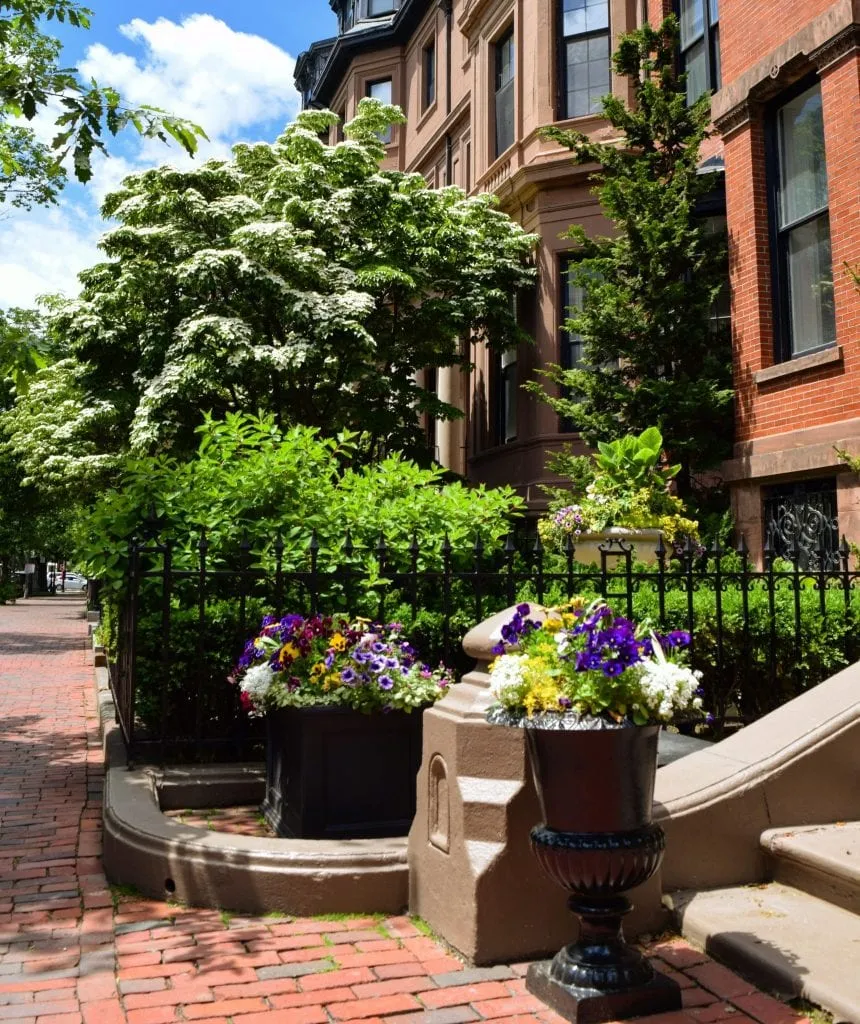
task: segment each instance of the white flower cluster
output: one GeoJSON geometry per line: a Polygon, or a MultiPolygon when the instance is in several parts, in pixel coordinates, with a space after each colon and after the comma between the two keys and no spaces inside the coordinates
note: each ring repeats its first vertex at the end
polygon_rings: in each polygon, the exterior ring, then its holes
{"type": "Polygon", "coordinates": [[[498,698],[504,689],[521,685],[524,681],[524,664],[530,657],[525,654],[505,654],[497,658],[490,667],[491,681],[490,690],[494,697],[498,698]]]}
{"type": "Polygon", "coordinates": [[[240,687],[241,691],[247,695],[255,709],[251,714],[256,715],[262,714],[261,710],[266,696],[274,678],[274,674],[268,662],[250,667],[241,680],[240,687]]]}
{"type": "Polygon", "coordinates": [[[662,720],[670,720],[675,712],[692,709],[699,710],[702,706],[701,698],[695,696],[701,677],[701,672],[668,661],[661,657],[645,660],[635,666],[639,673],[639,684],[642,696],[641,703],[651,714],[662,720]]]}

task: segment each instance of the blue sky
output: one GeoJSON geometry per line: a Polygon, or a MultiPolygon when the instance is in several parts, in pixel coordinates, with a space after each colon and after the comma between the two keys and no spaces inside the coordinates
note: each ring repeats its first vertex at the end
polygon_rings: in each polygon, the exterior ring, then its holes
{"type": "MultiPolygon", "coordinates": [[[[200,158],[226,156],[233,141],[271,139],[297,112],[299,101],[292,80],[294,60],[312,41],[335,33],[336,22],[327,0],[254,0],[239,4],[218,0],[85,0],[94,10],[93,26],[88,32],[57,26],[64,45],[63,64],[78,67],[104,84],[114,85],[131,104],[148,102],[200,122],[211,138],[200,158]]],[[[77,272],[98,260],[97,239],[109,226],[98,215],[99,202],[126,174],[160,163],[182,164],[186,160],[178,149],[151,142],[143,144],[131,133],[111,142],[112,160],[99,160],[94,179],[86,188],[71,183],[56,207],[28,212],[4,211],[0,224],[0,306],[31,305],[39,294],[58,291],[75,294],[77,272]]],[[[53,134],[52,117],[43,117],[34,125],[41,138],[50,139],[53,134]]]]}

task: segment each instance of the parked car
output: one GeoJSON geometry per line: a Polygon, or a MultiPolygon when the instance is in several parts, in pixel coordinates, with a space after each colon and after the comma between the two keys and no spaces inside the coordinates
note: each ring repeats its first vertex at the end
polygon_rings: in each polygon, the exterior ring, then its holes
{"type": "Polygon", "coordinates": [[[57,589],[64,587],[66,592],[73,591],[84,591],[87,587],[87,578],[80,573],[72,572],[66,572],[64,582],[61,575],[57,575],[57,589]]]}

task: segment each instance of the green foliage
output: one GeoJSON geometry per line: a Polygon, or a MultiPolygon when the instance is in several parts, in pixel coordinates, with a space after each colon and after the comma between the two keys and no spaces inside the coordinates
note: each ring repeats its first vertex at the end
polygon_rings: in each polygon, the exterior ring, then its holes
{"type": "Polygon", "coordinates": [[[618,96],[603,97],[604,113],[626,144],[595,142],[579,132],[547,127],[543,135],[570,149],[577,163],[597,163],[601,168],[593,177],[602,208],[617,230],[612,238],[590,238],[578,224],[567,232],[580,259],[573,265],[572,281],[585,289],[584,306],[571,312],[566,327],[584,338],[584,366],[568,370],[552,365],[545,374],[552,390],[535,381],[526,387],[547,401],[559,414],[568,417],[591,445],[658,425],[673,460],[680,462],[679,486],[686,495],[692,474],[713,465],[726,455],[731,437],[731,356],[729,339],[709,330],[710,309],[726,277],[725,243],[695,215],[697,201],[714,187],[715,176],[698,173],[700,145],[709,135],[709,99],[705,96],[688,108],[683,77],[676,74],[677,22],[670,16],[657,31],[646,26],[622,38],[614,58],[615,71],[629,80],[635,96],[629,110],[618,96]]]}
{"type": "Polygon", "coordinates": [[[92,157],[95,152],[107,152],[104,136],[114,136],[130,125],[143,137],[177,141],[187,153],[195,153],[199,137],[206,137],[201,127],[151,106],[125,108],[117,91],[92,81],[83,83],[76,69],[61,67],[61,41],[41,31],[47,22],[55,20],[86,31],[90,25],[91,11],[72,0],[6,0],[0,7],[0,202],[24,208],[54,202],[67,179],[63,164],[68,156],[76,178],[83,183],[92,177],[92,157]],[[49,147],[40,142],[33,131],[17,119],[31,121],[54,102],[61,108],[55,122],[58,131],[49,147]]]}
{"type": "MultiPolygon", "coordinates": [[[[42,373],[50,378],[51,360],[56,358],[57,348],[46,327],[41,311],[13,308],[5,311],[0,310],[0,577],[8,575],[15,564],[22,563],[24,554],[32,550],[62,556],[68,551],[67,534],[77,512],[77,503],[67,496],[60,496],[36,486],[44,477],[38,451],[21,451],[5,443],[5,431],[21,408],[34,403],[31,389],[42,373]],[[33,471],[33,477],[28,476],[28,467],[33,471]]],[[[58,396],[50,391],[34,404],[39,415],[50,415],[58,396]]],[[[43,303],[50,307],[52,300],[46,299],[43,303]]]]}
{"type": "Polygon", "coordinates": [[[643,431],[640,435],[630,434],[610,442],[598,442],[596,455],[597,473],[604,481],[606,490],[630,490],[651,489],[665,491],[670,480],[678,473],[680,466],[661,467],[663,452],[663,438],[659,429],[652,426],[643,431]]]}
{"type": "MultiPolygon", "coordinates": [[[[462,339],[507,347],[520,337],[509,296],[535,276],[525,262],[535,242],[485,195],[468,198],[459,188],[429,189],[421,175],[379,170],[384,151],[377,135],[381,127],[403,118],[397,108],[364,99],[341,144],[328,147],[318,135],[336,120],[328,111],[304,111],[273,144],[236,145],[232,161],[210,161],[188,172],[166,166],[130,176],[104,203],[104,213],[119,223],[100,243],[107,260],[82,273],[83,294],[57,311],[53,326],[68,343],[75,363],[66,370],[80,409],[93,410],[94,419],[42,455],[90,466],[90,454],[75,447],[89,440],[105,471],[116,454],[193,453],[202,409],[222,419],[229,412],[271,412],[281,425],[304,424],[334,435],[345,429],[365,432],[365,458],[375,458],[393,449],[427,459],[418,413],[449,419],[463,414],[417,383],[417,370],[468,363],[462,339]]],[[[19,449],[32,448],[26,421],[16,424],[19,449]]]]}
{"type": "Polygon", "coordinates": [[[355,566],[379,577],[375,548],[381,534],[401,559],[415,536],[418,543],[417,570],[438,567],[444,536],[460,551],[480,532],[486,543],[495,544],[507,533],[523,504],[510,488],[470,488],[459,482],[443,484],[444,471],[440,467],[423,469],[396,453],[368,466],[357,459],[359,436],[347,432],[333,439],[310,427],[279,428],[271,415],[228,414],[222,421],[208,416],[200,429],[197,457],[185,462],[166,454],[128,462],[118,487],[102,494],[79,531],[78,561],[87,574],[102,579],[108,590],[121,591],[125,577],[129,539],[138,532],[150,511],[164,534],[175,539],[174,563],[178,568],[196,564],[199,531],[206,529],[214,568],[237,558],[243,536],[247,536],[256,565],[273,569],[278,536],[285,544],[281,566],[286,572],[307,567],[309,542],[315,532],[320,548],[320,568],[345,561],[344,544],[347,529],[356,547],[355,566]]]}

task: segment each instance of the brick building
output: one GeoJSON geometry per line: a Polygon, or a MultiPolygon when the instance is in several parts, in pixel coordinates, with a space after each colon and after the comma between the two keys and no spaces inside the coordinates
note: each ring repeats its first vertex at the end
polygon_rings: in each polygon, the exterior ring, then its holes
{"type": "MultiPolygon", "coordinates": [[[[726,199],[720,190],[703,214],[728,221],[737,404],[735,457],[725,465],[738,521],[755,553],[762,551],[766,519],[779,524],[777,544],[803,519],[804,536],[822,535],[830,548],[837,528],[860,542],[860,489],[855,475],[839,464],[832,445],[860,450],[860,300],[842,263],[860,263],[860,105],[857,46],[860,0],[804,0],[787,5],[773,0],[674,0],[681,25],[681,53],[691,96],[714,90],[714,115],[723,138],[711,140],[702,160],[725,173],[726,199]]],[[[305,105],[328,107],[349,120],[363,95],[400,104],[409,120],[388,139],[387,166],[423,173],[431,185],[457,184],[469,192],[494,191],[506,211],[541,239],[537,254],[539,278],[534,294],[520,298],[520,317],[536,344],[498,355],[476,351],[472,373],[440,369],[435,384],[440,397],[464,409],[464,421],[428,425],[439,461],[477,481],[514,484],[535,508],[541,506],[546,453],[571,440],[555,414],[518,386],[547,361],[571,366],[579,356],[578,340],[562,329],[566,308],[578,300],[567,279],[568,243],[559,236],[574,221],[597,233],[609,229],[588,187],[589,168],[575,167],[566,151],[537,137],[539,128],[550,123],[573,127],[607,141],[613,131],[599,115],[601,95],[609,91],[628,99],[626,82],[611,73],[610,55],[619,36],[649,18],[656,24],[673,6],[671,0],[329,0],[338,18],[338,35],[313,44],[298,60],[296,77],[305,105]]]]}

